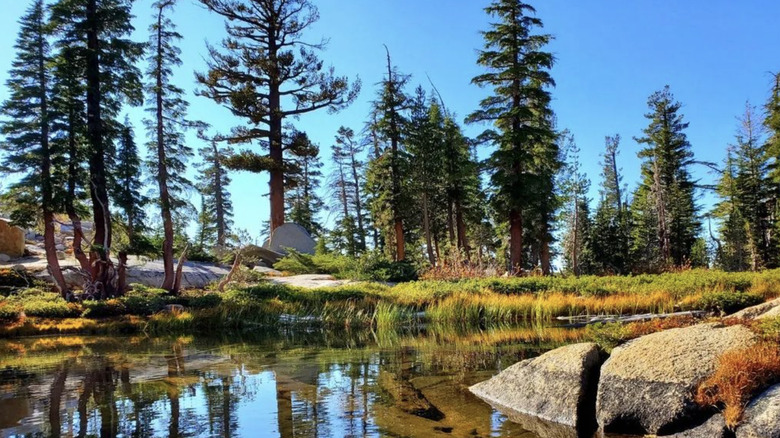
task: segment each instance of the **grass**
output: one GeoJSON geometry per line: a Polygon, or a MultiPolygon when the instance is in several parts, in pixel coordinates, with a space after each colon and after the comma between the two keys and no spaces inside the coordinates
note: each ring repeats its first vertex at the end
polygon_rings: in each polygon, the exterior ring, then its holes
{"type": "MultiPolygon", "coordinates": [[[[6,327],[34,326],[38,320],[53,321],[79,317],[99,321],[137,315],[145,324],[145,331],[152,333],[182,332],[207,333],[217,330],[249,330],[262,326],[303,320],[329,327],[394,327],[414,325],[422,322],[455,327],[476,327],[533,322],[548,323],[558,316],[654,313],[699,309],[719,313],[727,313],[780,295],[780,270],[751,273],[728,273],[704,270],[693,270],[679,273],[625,277],[578,277],[470,278],[455,281],[428,280],[400,283],[394,286],[373,282],[355,283],[321,289],[301,289],[262,281],[254,284],[238,283],[223,293],[205,290],[189,291],[178,297],[169,296],[162,290],[135,285],[127,296],[102,302],[67,303],[54,293],[38,288],[32,288],[0,298],[0,336],[11,336],[18,331],[6,327]],[[187,309],[186,316],[174,318],[159,313],[169,304],[181,304],[187,309]]],[[[53,330],[47,321],[47,332],[53,330]]],[[[94,328],[85,322],[88,331],[94,328]]]]}
{"type": "Polygon", "coordinates": [[[755,346],[726,352],[719,359],[715,373],[699,385],[695,398],[696,402],[703,406],[713,406],[722,407],[724,417],[728,426],[733,429],[738,425],[742,418],[745,408],[751,399],[761,391],[771,385],[780,381],[780,348],[779,344],[766,342],[755,346]]]}

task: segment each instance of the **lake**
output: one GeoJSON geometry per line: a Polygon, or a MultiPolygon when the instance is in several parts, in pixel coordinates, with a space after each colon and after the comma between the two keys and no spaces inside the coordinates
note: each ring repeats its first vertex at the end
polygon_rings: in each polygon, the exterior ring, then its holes
{"type": "Polygon", "coordinates": [[[535,437],[469,393],[467,387],[485,379],[517,361],[549,350],[571,335],[563,329],[550,329],[559,333],[539,337],[540,328],[522,327],[469,332],[422,330],[386,333],[367,331],[338,332],[276,328],[257,333],[219,339],[73,336],[0,340],[0,436],[137,436],[208,437],[212,436],[265,437],[535,437]]]}

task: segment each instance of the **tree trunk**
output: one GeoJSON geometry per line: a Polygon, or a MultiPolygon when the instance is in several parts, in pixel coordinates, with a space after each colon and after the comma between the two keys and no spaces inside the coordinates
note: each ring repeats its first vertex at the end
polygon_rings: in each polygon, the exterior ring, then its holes
{"type": "Polygon", "coordinates": [[[509,212],[510,232],[510,239],[509,243],[510,249],[510,274],[517,275],[522,272],[523,256],[523,226],[522,213],[514,209],[509,212]]]}
{"type": "Polygon", "coordinates": [[[454,222],[454,216],[453,203],[450,201],[448,201],[447,210],[447,226],[449,238],[449,243],[452,247],[456,245],[456,236],[454,222]]]}
{"type": "Polygon", "coordinates": [[[182,252],[178,261],[176,268],[174,283],[173,287],[171,291],[173,294],[178,295],[181,289],[181,281],[183,273],[183,266],[187,259],[187,253],[190,245],[187,245],[182,252]]]}
{"type": "Polygon", "coordinates": [[[360,180],[354,150],[352,150],[352,146],[350,146],[351,166],[354,188],[355,209],[356,211],[360,251],[365,251],[367,247],[366,244],[366,234],[363,221],[362,202],[360,190],[360,180]]]}
{"type": "Polygon", "coordinates": [[[426,242],[426,247],[429,261],[432,266],[435,266],[436,262],[433,249],[431,236],[429,214],[427,193],[423,191],[422,195],[423,211],[423,219],[424,231],[426,242]]]}
{"type": "Polygon", "coordinates": [[[398,160],[400,128],[396,123],[397,111],[394,95],[395,91],[392,73],[392,68],[389,50],[385,47],[387,51],[387,63],[389,92],[392,96],[393,104],[390,108],[390,121],[391,161],[392,189],[393,200],[392,201],[392,210],[394,221],[396,252],[396,261],[401,261],[405,260],[405,239],[401,209],[399,204],[401,196],[400,170],[398,160]]]}
{"type": "Polygon", "coordinates": [[[468,261],[470,258],[470,250],[467,237],[465,221],[464,220],[462,208],[459,200],[455,200],[455,216],[457,232],[457,239],[458,249],[463,251],[463,255],[465,256],[465,261],[468,261]]]}
{"type": "Polygon", "coordinates": [[[171,206],[171,201],[168,186],[167,160],[165,146],[164,118],[163,83],[163,68],[162,23],[163,11],[160,7],[157,18],[155,72],[156,126],[157,162],[158,183],[164,236],[163,241],[163,257],[164,277],[161,288],[173,293],[175,287],[174,256],[174,233],[171,206]]]}
{"type": "Polygon", "coordinates": [[[55,237],[54,216],[48,207],[44,207],[43,217],[44,223],[44,245],[48,267],[50,273],[57,289],[60,294],[66,301],[70,301],[70,292],[59,264],[56,247],[55,237]]]}
{"type": "Polygon", "coordinates": [[[223,292],[226,286],[232,279],[235,273],[239,271],[242,258],[241,249],[236,254],[233,264],[230,271],[222,281],[218,285],[217,289],[219,292],[223,292]]]}
{"type": "Polygon", "coordinates": [[[212,142],[215,168],[215,194],[217,229],[217,246],[221,248],[225,247],[227,227],[225,222],[225,218],[223,192],[222,181],[223,183],[223,172],[221,160],[219,156],[219,151],[216,142],[212,142]]]}
{"type": "Polygon", "coordinates": [[[87,108],[87,135],[90,147],[89,167],[90,177],[89,184],[93,210],[94,230],[93,249],[90,253],[91,276],[93,281],[102,287],[105,294],[111,295],[113,291],[109,290],[110,256],[110,251],[112,238],[107,181],[105,166],[105,151],[103,141],[101,110],[101,101],[99,43],[99,29],[101,24],[97,12],[97,0],[88,0],[86,8],[87,38],[86,72],[87,86],[86,100],[87,108]]]}

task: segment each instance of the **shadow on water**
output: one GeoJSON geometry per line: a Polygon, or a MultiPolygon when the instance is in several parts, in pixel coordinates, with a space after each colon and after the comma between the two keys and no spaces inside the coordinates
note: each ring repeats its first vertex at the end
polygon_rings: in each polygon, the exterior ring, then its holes
{"type": "Polygon", "coordinates": [[[517,361],[579,338],[580,332],[558,328],[508,327],[473,332],[436,329],[397,332],[280,330],[226,338],[126,338],[80,337],[38,338],[0,341],[0,436],[139,436],[351,437],[380,436],[401,437],[537,437],[470,394],[467,388],[517,361]]]}

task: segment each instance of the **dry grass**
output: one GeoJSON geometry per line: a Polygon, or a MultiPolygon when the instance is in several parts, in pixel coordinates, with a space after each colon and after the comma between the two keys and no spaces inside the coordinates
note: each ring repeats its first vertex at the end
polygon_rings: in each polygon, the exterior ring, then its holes
{"type": "Polygon", "coordinates": [[[776,344],[765,343],[755,346],[731,351],[724,354],[719,358],[718,365],[714,374],[698,386],[695,401],[702,406],[717,406],[723,408],[723,412],[727,425],[732,429],[738,425],[741,420],[745,408],[749,401],[762,390],[780,380],[780,347],[776,344]]]}

